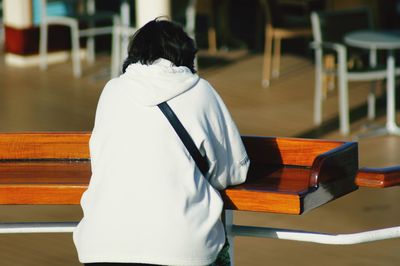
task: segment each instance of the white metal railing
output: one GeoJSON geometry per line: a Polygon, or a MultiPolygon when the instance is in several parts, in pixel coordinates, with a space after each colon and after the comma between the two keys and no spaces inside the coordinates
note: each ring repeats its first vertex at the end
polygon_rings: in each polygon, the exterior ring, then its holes
{"type": "MultiPolygon", "coordinates": [[[[227,225],[227,232],[229,237],[243,236],[254,237],[274,238],[276,239],[300,241],[334,245],[347,245],[363,243],[400,237],[400,226],[362,232],[347,234],[330,234],[314,232],[292,230],[288,229],[235,225],[227,225]]],[[[0,234],[29,233],[72,233],[77,225],[77,222],[27,222],[25,223],[0,223],[0,234]]]]}
{"type": "Polygon", "coordinates": [[[78,223],[76,222],[27,222],[25,223],[0,223],[0,234],[5,234],[26,233],[69,233],[73,232],[78,223]]]}
{"type": "Polygon", "coordinates": [[[335,245],[349,245],[363,243],[400,237],[400,226],[375,230],[348,234],[329,234],[313,232],[291,230],[275,228],[263,227],[241,226],[233,225],[231,230],[234,236],[241,236],[260,237],[299,241],[335,245]]]}
{"type": "MultiPolygon", "coordinates": [[[[349,245],[376,241],[388,239],[399,238],[400,236],[400,226],[362,232],[347,234],[331,234],[283,229],[277,228],[233,225],[233,211],[227,210],[225,213],[225,221],[228,240],[230,244],[230,257],[234,258],[233,250],[234,244],[233,238],[237,236],[259,237],[308,242],[333,245],[349,245]]],[[[77,222],[24,222],[22,223],[0,223],[0,234],[33,233],[72,233],[78,224],[77,222]]],[[[231,266],[233,266],[233,259],[232,259],[231,266]]]]}

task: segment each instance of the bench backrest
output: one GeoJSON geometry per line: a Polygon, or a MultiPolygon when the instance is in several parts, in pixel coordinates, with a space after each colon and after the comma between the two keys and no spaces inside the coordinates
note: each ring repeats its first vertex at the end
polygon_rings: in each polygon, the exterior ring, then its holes
{"type": "MultiPolygon", "coordinates": [[[[45,132],[43,133],[0,133],[0,160],[27,160],[54,159],[58,160],[63,159],[90,159],[88,143],[90,138],[90,132],[45,132]]],[[[256,163],[279,165],[288,165],[311,166],[317,156],[343,144],[345,142],[335,141],[316,140],[304,139],[265,137],[256,137],[244,136],[243,140],[252,163],[256,163]]]]}
{"type": "Polygon", "coordinates": [[[0,160],[27,160],[50,159],[88,159],[90,158],[88,145],[90,137],[90,132],[82,132],[54,133],[47,132],[45,133],[0,133],[0,160]]]}

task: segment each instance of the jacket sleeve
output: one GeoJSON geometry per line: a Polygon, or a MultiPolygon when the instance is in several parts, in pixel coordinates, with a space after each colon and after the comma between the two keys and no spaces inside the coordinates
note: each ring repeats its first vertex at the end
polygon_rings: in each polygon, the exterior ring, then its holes
{"type": "Polygon", "coordinates": [[[210,163],[210,167],[208,175],[208,179],[212,186],[219,190],[225,189],[228,186],[240,184],[245,182],[250,162],[242,141],[238,130],[228,110],[222,100],[216,92],[212,90],[216,101],[211,101],[207,115],[208,126],[209,130],[207,139],[203,143],[205,152],[210,163]]]}

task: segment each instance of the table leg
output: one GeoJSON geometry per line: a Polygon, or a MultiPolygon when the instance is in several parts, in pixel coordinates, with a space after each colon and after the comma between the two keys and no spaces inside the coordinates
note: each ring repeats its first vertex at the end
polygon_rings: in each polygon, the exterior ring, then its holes
{"type": "Polygon", "coordinates": [[[393,50],[388,50],[387,61],[387,109],[386,126],[382,128],[378,128],[364,132],[352,137],[355,139],[361,139],[361,138],[377,136],[390,134],[391,135],[400,135],[400,129],[396,123],[396,108],[395,103],[396,105],[395,90],[395,61],[394,54],[393,50]]]}
{"type": "Polygon", "coordinates": [[[400,128],[397,126],[396,121],[396,111],[395,100],[396,102],[395,93],[395,61],[393,49],[388,51],[387,62],[387,118],[386,127],[389,134],[400,134],[400,128]]]}

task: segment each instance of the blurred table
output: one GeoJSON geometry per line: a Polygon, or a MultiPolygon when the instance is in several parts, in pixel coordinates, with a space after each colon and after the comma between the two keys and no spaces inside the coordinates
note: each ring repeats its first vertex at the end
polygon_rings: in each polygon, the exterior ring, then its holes
{"type": "Polygon", "coordinates": [[[387,50],[387,111],[386,126],[372,133],[374,135],[389,134],[396,135],[400,135],[400,128],[396,125],[395,78],[396,73],[395,64],[394,50],[400,49],[400,31],[386,31],[367,30],[357,31],[346,34],[344,38],[345,43],[350,46],[371,50],[387,50]]]}

